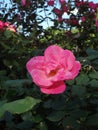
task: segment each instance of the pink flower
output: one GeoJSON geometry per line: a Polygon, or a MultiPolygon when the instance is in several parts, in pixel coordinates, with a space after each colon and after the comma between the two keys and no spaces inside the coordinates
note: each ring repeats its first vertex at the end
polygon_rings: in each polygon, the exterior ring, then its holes
{"type": "Polygon", "coordinates": [[[68,12],[68,7],[64,5],[63,4],[62,9],[64,12],[68,12]]]}
{"type": "Polygon", "coordinates": [[[9,30],[13,32],[16,32],[16,27],[14,25],[10,25],[5,29],[8,30],[9,30]]]}
{"type": "Polygon", "coordinates": [[[97,9],[98,7],[98,3],[95,4],[95,9],[97,9]]]}
{"type": "Polygon", "coordinates": [[[61,17],[63,13],[60,9],[56,8],[54,8],[53,11],[55,14],[61,17]]]}
{"type": "Polygon", "coordinates": [[[75,0],[75,5],[78,7],[83,6],[87,6],[87,1],[81,0],[77,0],[76,2],[75,0]]]}
{"type": "Polygon", "coordinates": [[[49,0],[48,3],[49,6],[53,6],[54,4],[54,0],[49,0]]]}
{"type": "Polygon", "coordinates": [[[64,92],[65,88],[66,90],[66,84],[65,86],[64,80],[70,80],[75,78],[78,74],[81,67],[80,62],[76,61],[75,58],[75,57],[71,51],[62,49],[62,48],[56,45],[51,45],[45,50],[44,55],[45,56],[37,56],[32,58],[28,61],[26,65],[27,69],[30,74],[32,78],[34,83],[40,87],[41,92],[48,94],[58,94],[64,92]]]}
{"type": "Polygon", "coordinates": [[[8,30],[13,31],[11,32],[16,32],[16,27],[15,26],[10,24],[9,22],[5,22],[4,25],[5,29],[8,30]]]}
{"type": "Polygon", "coordinates": [[[81,18],[82,22],[85,22],[86,20],[86,19],[83,15],[81,18]]]}
{"type": "Polygon", "coordinates": [[[1,20],[0,22],[0,30],[2,30],[4,26],[4,24],[1,20]]]}
{"type": "Polygon", "coordinates": [[[21,5],[24,6],[26,5],[26,0],[21,0],[21,5]]]}
{"type": "Polygon", "coordinates": [[[79,24],[77,19],[72,19],[70,22],[71,25],[74,26],[80,25],[79,24]]]}
{"type": "Polygon", "coordinates": [[[78,26],[79,24],[78,20],[73,16],[71,16],[70,19],[65,19],[65,21],[64,22],[69,25],[74,26],[78,26]]]}
{"type": "Polygon", "coordinates": [[[95,5],[93,1],[90,1],[92,2],[88,2],[90,3],[88,4],[90,8],[94,9],[95,7],[95,5]]]}
{"type": "Polygon", "coordinates": [[[96,10],[98,7],[98,3],[95,4],[92,0],[90,3],[89,1],[89,7],[92,9],[96,10]]]}
{"type": "Polygon", "coordinates": [[[8,22],[6,22],[0,21],[0,30],[4,30],[2,31],[7,30],[9,30],[13,32],[16,32],[16,29],[14,25],[12,25],[8,22]]]}
{"type": "Polygon", "coordinates": [[[66,1],[64,0],[59,0],[60,4],[62,5],[66,3],[66,1]]]}
{"type": "Polygon", "coordinates": [[[29,6],[31,4],[30,0],[21,0],[21,5],[24,6],[29,6]]]}
{"type": "Polygon", "coordinates": [[[9,22],[5,22],[4,25],[4,27],[7,27],[11,24],[9,22]]]}

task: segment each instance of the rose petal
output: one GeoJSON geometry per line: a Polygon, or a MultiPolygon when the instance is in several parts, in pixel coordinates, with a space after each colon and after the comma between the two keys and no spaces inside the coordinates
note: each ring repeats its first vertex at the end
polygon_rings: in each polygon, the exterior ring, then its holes
{"type": "Polygon", "coordinates": [[[66,70],[71,70],[74,64],[75,60],[75,58],[72,52],[68,50],[64,50],[62,54],[61,59],[60,61],[62,65],[65,69],[65,70],[68,69],[66,70]]]}
{"type": "Polygon", "coordinates": [[[62,81],[58,81],[60,82],[56,82],[48,88],[44,88],[42,87],[40,88],[41,92],[42,92],[46,94],[59,94],[64,92],[66,88],[66,86],[64,82],[62,81]]]}
{"type": "Polygon", "coordinates": [[[44,67],[44,56],[37,56],[32,58],[27,62],[26,67],[29,72],[30,74],[33,69],[43,69],[44,67]]]}
{"type": "Polygon", "coordinates": [[[67,70],[66,71],[65,76],[65,80],[71,80],[74,79],[79,73],[79,69],[80,71],[81,66],[80,62],[76,61],[75,61],[74,65],[71,71],[67,70]]]}
{"type": "Polygon", "coordinates": [[[52,60],[52,63],[56,63],[57,64],[60,60],[62,55],[63,49],[61,47],[54,45],[52,45],[46,49],[44,54],[45,58],[46,63],[47,62],[51,62],[52,60]]]}
{"type": "Polygon", "coordinates": [[[72,70],[68,70],[66,69],[64,70],[63,68],[59,69],[56,75],[54,75],[54,78],[53,76],[51,80],[54,81],[58,81],[67,80],[71,80],[75,78],[79,73],[79,71],[81,67],[81,66],[80,62],[76,61],[75,60],[72,70]]]}
{"type": "Polygon", "coordinates": [[[65,80],[65,72],[64,68],[60,68],[54,76],[52,77],[51,78],[52,81],[61,81],[65,80]]]}
{"type": "Polygon", "coordinates": [[[36,85],[41,86],[49,87],[50,86],[53,84],[50,79],[46,76],[45,71],[37,69],[33,69],[30,73],[32,78],[33,78],[33,81],[36,85]]]}
{"type": "Polygon", "coordinates": [[[23,6],[27,5],[26,4],[26,0],[21,0],[22,7],[23,6]]]}
{"type": "Polygon", "coordinates": [[[52,45],[46,49],[44,53],[45,60],[46,66],[46,72],[47,74],[51,72],[49,71],[55,70],[59,65],[61,58],[63,50],[61,47],[54,45],[52,45]]]}
{"type": "Polygon", "coordinates": [[[75,62],[75,63],[73,67],[71,72],[72,76],[71,80],[72,79],[74,79],[79,73],[80,68],[81,70],[81,66],[80,62],[76,61],[75,62]]]}
{"type": "Polygon", "coordinates": [[[52,84],[52,83],[48,77],[46,76],[44,68],[44,57],[42,56],[37,56],[32,58],[27,62],[26,66],[28,71],[33,79],[33,82],[39,86],[44,86],[42,85],[47,86],[53,85],[52,84]]]}
{"type": "Polygon", "coordinates": [[[52,63],[50,60],[50,63],[45,62],[47,63],[45,64],[46,66],[45,65],[45,70],[48,76],[49,73],[51,73],[51,71],[55,70],[60,66],[58,64],[52,63]]]}
{"type": "Polygon", "coordinates": [[[67,69],[70,70],[72,69],[75,62],[75,58],[72,52],[67,50],[65,51],[69,52],[69,55],[67,61],[67,69]]]}

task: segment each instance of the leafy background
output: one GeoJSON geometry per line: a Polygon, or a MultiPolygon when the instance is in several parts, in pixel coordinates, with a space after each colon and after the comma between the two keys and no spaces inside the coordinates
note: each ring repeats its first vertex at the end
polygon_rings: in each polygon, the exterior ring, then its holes
{"type": "MultiPolygon", "coordinates": [[[[7,11],[3,9],[6,9],[7,5],[1,10],[0,15],[0,19],[5,22],[8,21],[15,25],[17,29],[16,33],[9,30],[4,31],[0,31],[0,38],[1,36],[0,45],[0,128],[3,130],[56,130],[97,130],[98,128],[98,32],[95,25],[95,21],[93,19],[93,15],[97,14],[97,11],[93,11],[93,13],[90,17],[89,13],[89,9],[88,5],[79,7],[78,11],[78,15],[73,15],[79,20],[80,16],[85,15],[86,19],[80,26],[62,22],[63,21],[58,21],[58,16],[51,10],[55,7],[50,8],[47,4],[45,0],[31,0],[31,4],[27,6],[22,6],[20,0],[15,0],[11,1],[11,6],[7,11]],[[76,57],[82,64],[82,68],[80,73],[76,79],[70,81],[66,81],[67,86],[67,90],[63,93],[58,95],[46,95],[41,93],[36,85],[32,82],[31,78],[27,72],[25,65],[28,60],[33,56],[42,55],[44,50],[51,44],[56,44],[66,49],[72,50],[76,57]],[[50,27],[45,28],[40,24],[47,19],[52,21],[54,24],[50,27]],[[43,11],[50,13],[43,16],[40,15],[43,11]],[[50,17],[53,13],[54,17],[50,17]],[[41,13],[37,13],[38,10],[41,13]]],[[[68,14],[70,20],[72,14],[71,11],[75,8],[77,8],[74,3],[74,1],[68,1],[70,6],[68,14]]]]}

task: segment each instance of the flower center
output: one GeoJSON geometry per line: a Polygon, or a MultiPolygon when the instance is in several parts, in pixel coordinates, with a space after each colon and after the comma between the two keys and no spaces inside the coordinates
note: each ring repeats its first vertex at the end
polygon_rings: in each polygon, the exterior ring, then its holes
{"type": "Polygon", "coordinates": [[[49,77],[51,77],[55,75],[56,75],[57,71],[58,70],[51,70],[49,74],[49,77]]]}

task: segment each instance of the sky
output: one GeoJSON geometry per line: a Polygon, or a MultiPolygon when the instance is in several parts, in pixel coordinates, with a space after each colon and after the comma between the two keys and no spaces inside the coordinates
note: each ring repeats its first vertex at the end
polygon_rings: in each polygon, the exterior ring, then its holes
{"type": "Polygon", "coordinates": [[[98,0],[90,0],[88,1],[93,1],[94,3],[98,3],[98,0]]]}

